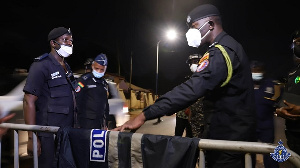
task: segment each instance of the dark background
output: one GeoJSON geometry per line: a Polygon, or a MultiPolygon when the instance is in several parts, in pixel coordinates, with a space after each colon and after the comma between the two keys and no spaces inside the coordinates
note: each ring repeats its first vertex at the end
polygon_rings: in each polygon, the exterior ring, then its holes
{"type": "Polygon", "coordinates": [[[189,66],[184,62],[190,54],[198,53],[202,54],[205,48],[199,49],[188,47],[185,36],[187,29],[185,22],[188,12],[200,4],[211,3],[218,7],[222,15],[224,30],[242,44],[250,60],[256,59],[266,62],[268,75],[277,79],[284,77],[293,65],[292,56],[290,48],[291,42],[291,33],[300,27],[299,10],[299,0],[288,1],[228,0],[131,0],[71,1],[31,1],[12,0],[2,2],[0,9],[1,39],[0,46],[1,56],[0,69],[2,74],[10,73],[16,68],[28,69],[34,58],[50,50],[47,38],[48,33],[55,27],[63,26],[71,29],[74,40],[74,53],[67,60],[74,72],[82,68],[86,58],[94,57],[101,52],[107,54],[109,61],[107,72],[118,74],[125,77],[128,82],[130,78],[130,61],[132,57],[132,83],[141,87],[155,91],[156,73],[156,50],[157,42],[161,39],[159,54],[158,94],[162,94],[168,91],[185,80],[184,77],[190,74],[189,66]],[[168,28],[176,28],[180,35],[177,40],[170,42],[165,39],[164,34],[168,28]]]}

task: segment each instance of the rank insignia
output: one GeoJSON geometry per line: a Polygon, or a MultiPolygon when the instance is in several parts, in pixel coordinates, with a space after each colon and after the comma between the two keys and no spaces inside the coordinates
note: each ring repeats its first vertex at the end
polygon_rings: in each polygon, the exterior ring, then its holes
{"type": "Polygon", "coordinates": [[[275,161],[279,162],[283,162],[287,160],[291,155],[291,153],[288,153],[286,148],[283,146],[283,142],[281,140],[277,143],[280,144],[274,149],[274,153],[270,153],[270,155],[275,161]]]}

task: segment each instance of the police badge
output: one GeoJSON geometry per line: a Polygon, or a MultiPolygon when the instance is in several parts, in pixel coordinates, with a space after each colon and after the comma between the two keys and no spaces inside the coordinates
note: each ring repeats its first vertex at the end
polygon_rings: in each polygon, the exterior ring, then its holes
{"type": "Polygon", "coordinates": [[[283,146],[283,142],[281,140],[277,143],[280,144],[274,149],[274,153],[270,153],[270,156],[276,161],[281,163],[282,162],[286,161],[291,155],[291,153],[288,153],[286,148],[283,146]]]}

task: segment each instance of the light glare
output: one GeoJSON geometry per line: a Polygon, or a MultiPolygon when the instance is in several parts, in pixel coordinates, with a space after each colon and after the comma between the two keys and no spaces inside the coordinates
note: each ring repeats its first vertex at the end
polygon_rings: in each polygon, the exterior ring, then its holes
{"type": "Polygon", "coordinates": [[[167,38],[170,40],[174,40],[177,36],[177,34],[175,30],[169,30],[167,33],[167,38]]]}

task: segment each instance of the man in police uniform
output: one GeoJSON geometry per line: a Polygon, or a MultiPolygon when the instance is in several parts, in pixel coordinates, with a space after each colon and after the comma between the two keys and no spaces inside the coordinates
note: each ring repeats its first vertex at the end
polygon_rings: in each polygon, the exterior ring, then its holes
{"type": "Polygon", "coordinates": [[[104,76],[107,66],[107,59],[106,55],[101,53],[96,57],[92,63],[92,72],[87,73],[81,76],[78,80],[78,89],[77,96],[78,118],[80,128],[99,129],[107,129],[107,120],[109,116],[108,92],[108,84],[105,79],[104,76]]]}
{"type": "MultiPolygon", "coordinates": [[[[50,53],[46,53],[35,59],[30,68],[26,83],[23,90],[25,93],[23,101],[24,115],[25,123],[32,125],[57,126],[60,127],[73,126],[74,118],[74,104],[75,102],[74,91],[77,86],[69,66],[64,59],[72,54],[73,44],[73,38],[70,29],[62,27],[52,29],[48,35],[48,39],[51,49],[50,53]]],[[[53,134],[40,132],[42,133],[38,133],[38,141],[39,167],[47,168],[48,167],[52,167],[52,163],[54,158],[55,147],[53,134]]],[[[32,132],[28,131],[28,142],[27,146],[29,155],[32,155],[32,132]]]]}
{"type": "MultiPolygon", "coordinates": [[[[190,114],[189,118],[192,131],[193,137],[204,138],[204,126],[205,122],[208,124],[208,120],[205,121],[204,118],[203,103],[203,97],[200,97],[195,103],[190,106],[190,114]]],[[[199,62],[202,56],[203,55],[198,54],[194,54],[189,56],[187,61],[185,62],[189,65],[191,72],[195,73],[197,69],[198,65],[199,62]]],[[[206,119],[208,119],[207,113],[206,115],[206,119]]]]}
{"type": "MultiPolygon", "coordinates": [[[[254,87],[255,101],[257,117],[257,137],[258,141],[266,143],[274,143],[274,114],[276,107],[281,95],[281,86],[279,82],[270,78],[266,76],[265,71],[264,65],[262,62],[254,60],[252,61],[250,67],[251,67],[253,82],[254,80],[254,87]]],[[[265,168],[278,168],[279,164],[268,154],[263,154],[263,161],[265,168]]]]}
{"type": "MultiPolygon", "coordinates": [[[[152,105],[144,109],[142,113],[116,129],[122,131],[125,129],[135,129],[141,126],[147,120],[153,119],[165,115],[170,115],[190,105],[203,96],[207,99],[214,103],[214,112],[211,121],[208,138],[222,140],[245,141],[255,141],[255,136],[256,121],[253,90],[253,83],[251,77],[251,72],[248,59],[241,45],[223,30],[219,11],[214,5],[207,4],[196,7],[188,14],[187,23],[190,28],[186,34],[189,46],[198,47],[205,43],[209,44],[209,49],[200,60],[196,72],[192,75],[190,79],[176,87],[171,91],[162,96],[152,105]]],[[[244,154],[236,152],[208,151],[208,163],[209,167],[236,168],[244,167],[244,154]]]]}
{"type": "Polygon", "coordinates": [[[286,85],[285,85],[283,98],[284,100],[284,106],[277,109],[276,108],[276,113],[280,116],[286,119],[286,127],[285,134],[287,139],[287,143],[290,149],[300,155],[300,121],[299,123],[300,115],[300,61],[300,30],[297,30],[293,32],[292,37],[292,48],[295,66],[295,68],[289,73],[286,85]]]}

